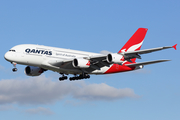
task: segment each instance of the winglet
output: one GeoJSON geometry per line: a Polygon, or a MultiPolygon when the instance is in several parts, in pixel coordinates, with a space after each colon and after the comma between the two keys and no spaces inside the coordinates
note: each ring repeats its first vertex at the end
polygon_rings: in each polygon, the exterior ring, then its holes
{"type": "Polygon", "coordinates": [[[177,50],[176,46],[178,45],[176,44],[173,46],[172,47],[176,50],[177,50]]]}

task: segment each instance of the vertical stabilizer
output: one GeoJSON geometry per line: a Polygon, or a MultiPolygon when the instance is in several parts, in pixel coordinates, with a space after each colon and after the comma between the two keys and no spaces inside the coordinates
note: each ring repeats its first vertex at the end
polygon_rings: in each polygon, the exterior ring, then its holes
{"type": "MultiPolygon", "coordinates": [[[[146,28],[139,28],[132,36],[127,42],[120,50],[118,53],[121,53],[129,51],[133,51],[140,50],[141,47],[143,42],[148,29],[146,28]]],[[[136,58],[130,60],[133,62],[135,62],[136,58]]]]}

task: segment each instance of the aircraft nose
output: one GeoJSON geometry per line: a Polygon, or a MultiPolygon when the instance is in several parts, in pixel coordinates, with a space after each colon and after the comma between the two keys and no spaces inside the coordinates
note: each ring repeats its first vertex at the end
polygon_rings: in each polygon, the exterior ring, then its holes
{"type": "Polygon", "coordinates": [[[8,51],[6,54],[5,52],[4,58],[8,61],[10,61],[11,56],[8,51]]]}

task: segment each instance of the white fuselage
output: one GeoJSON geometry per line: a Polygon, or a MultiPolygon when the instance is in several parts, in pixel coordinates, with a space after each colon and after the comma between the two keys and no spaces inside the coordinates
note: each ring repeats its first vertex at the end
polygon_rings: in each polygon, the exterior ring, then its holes
{"type": "MultiPolygon", "coordinates": [[[[56,67],[49,64],[52,61],[65,61],[72,60],[76,58],[88,58],[94,56],[100,55],[102,54],[88,52],[73,50],[69,49],[65,49],[61,48],[51,47],[41,45],[25,44],[21,44],[23,45],[18,45],[10,49],[5,55],[5,59],[11,62],[14,62],[18,64],[33,66],[40,67],[46,69],[47,69],[61,73],[59,72],[61,72],[69,74],[73,74],[83,72],[79,69],[72,69],[67,68],[67,69],[59,67],[56,67]]],[[[95,70],[88,74],[102,74],[108,70],[110,68],[106,66],[104,67],[103,67],[99,70],[95,70]]]]}

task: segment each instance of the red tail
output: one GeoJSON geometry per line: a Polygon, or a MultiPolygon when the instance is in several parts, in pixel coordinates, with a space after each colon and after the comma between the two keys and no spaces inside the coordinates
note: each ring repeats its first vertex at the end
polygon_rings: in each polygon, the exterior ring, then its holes
{"type": "MultiPolygon", "coordinates": [[[[120,50],[118,53],[121,53],[129,51],[133,51],[140,50],[141,47],[146,34],[148,29],[146,28],[139,28],[127,42],[120,50]]],[[[135,62],[136,59],[135,58],[130,60],[133,62],[135,62]]]]}

